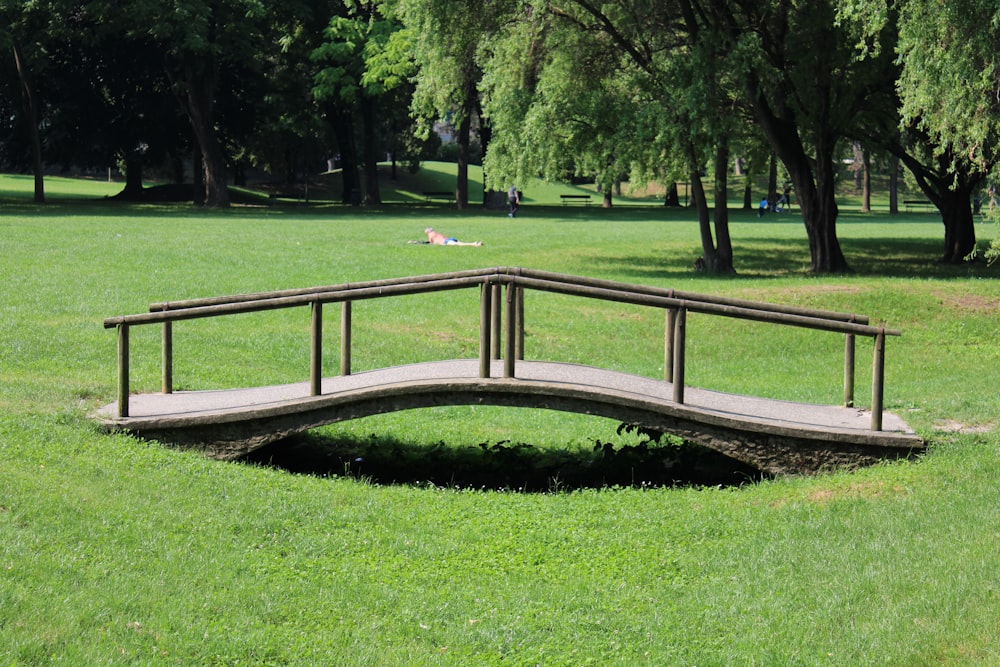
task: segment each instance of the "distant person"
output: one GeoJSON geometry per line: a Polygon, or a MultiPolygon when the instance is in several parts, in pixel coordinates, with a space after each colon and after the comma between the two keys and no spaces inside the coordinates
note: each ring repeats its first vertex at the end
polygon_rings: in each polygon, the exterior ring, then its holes
{"type": "Polygon", "coordinates": [[[448,237],[437,231],[429,227],[425,229],[425,233],[427,236],[427,243],[439,245],[477,246],[481,246],[484,244],[480,241],[472,242],[463,242],[453,237],[448,237]]]}
{"type": "Polygon", "coordinates": [[[516,185],[509,187],[508,194],[508,198],[509,210],[508,217],[514,218],[518,210],[520,199],[520,194],[516,185]]]}
{"type": "Polygon", "coordinates": [[[761,200],[759,204],[758,215],[759,218],[763,218],[769,207],[769,202],[766,197],[761,200]]]}
{"type": "Polygon", "coordinates": [[[782,212],[785,208],[790,206],[790,194],[791,188],[787,184],[784,189],[783,193],[776,203],[775,206],[775,212],[782,212]]]}

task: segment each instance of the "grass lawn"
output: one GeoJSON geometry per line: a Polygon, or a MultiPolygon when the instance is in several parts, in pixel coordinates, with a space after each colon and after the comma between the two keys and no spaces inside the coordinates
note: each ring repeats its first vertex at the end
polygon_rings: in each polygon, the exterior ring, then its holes
{"type": "MultiPolygon", "coordinates": [[[[722,280],[691,272],[700,247],[692,212],[639,207],[559,207],[557,200],[526,202],[522,216],[430,206],[359,209],[330,206],[237,207],[220,213],[172,205],[120,205],[100,201],[116,184],[50,179],[50,204],[30,205],[30,179],[0,178],[0,665],[122,665],[999,665],[1000,659],[1000,401],[996,388],[1000,358],[998,268],[936,266],[944,232],[936,215],[843,214],[837,228],[854,275],[808,277],[808,247],[800,218],[733,211],[737,277],[722,280]],[[931,449],[920,459],[807,478],[781,478],[738,487],[566,488],[556,476],[548,492],[485,491],[417,480],[402,484],[366,474],[362,460],[327,475],[302,475],[263,465],[220,463],[122,435],[101,435],[87,416],[115,393],[115,336],[100,325],[106,316],[144,311],[150,302],[497,266],[520,266],[866,314],[904,331],[887,345],[886,405],[927,437],[931,449]],[[408,245],[430,225],[482,248],[408,245]]],[[[509,440],[586,462],[599,442],[622,447],[635,441],[607,420],[540,411],[465,406],[398,413],[320,429],[315,439],[352,450],[383,447],[420,462],[443,450],[490,458],[489,445],[509,440]]],[[[725,391],[834,403],[840,398],[842,339],[832,335],[692,317],[689,322],[688,383],[725,391]]],[[[179,390],[303,381],[308,375],[308,313],[291,311],[177,325],[175,381],[179,390]]],[[[662,362],[662,314],[542,296],[528,303],[528,355],[658,376],[662,362]]],[[[354,307],[355,369],[475,354],[477,303],[471,293],[368,302],[354,307]]],[[[156,391],[159,369],[158,330],[133,333],[133,389],[156,391]]],[[[870,345],[859,345],[859,402],[866,403],[870,345]]],[[[995,232],[982,223],[982,241],[995,232]]]]}

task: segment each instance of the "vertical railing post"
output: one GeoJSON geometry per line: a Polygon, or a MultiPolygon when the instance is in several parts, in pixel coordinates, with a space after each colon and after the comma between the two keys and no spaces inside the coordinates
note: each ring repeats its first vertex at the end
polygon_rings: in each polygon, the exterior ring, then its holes
{"type": "Polygon", "coordinates": [[[680,404],[684,403],[686,324],[686,308],[682,306],[676,310],[673,333],[673,366],[672,371],[673,393],[674,402],[680,404]]]}
{"type": "Polygon", "coordinates": [[[882,416],[884,392],[884,365],[885,337],[884,328],[880,328],[874,339],[874,349],[872,391],[871,420],[871,431],[882,431],[882,416]]]}
{"type": "Polygon", "coordinates": [[[161,359],[161,377],[162,393],[167,394],[171,394],[173,390],[172,373],[173,358],[172,335],[172,321],[164,321],[162,328],[161,359]]]}
{"type": "Polygon", "coordinates": [[[664,358],[664,380],[667,382],[673,382],[673,355],[676,315],[677,311],[673,308],[667,308],[665,312],[664,358]]]}
{"type": "Polygon", "coordinates": [[[129,324],[121,323],[117,325],[118,384],[117,390],[118,398],[118,418],[125,418],[129,417],[130,372],[129,365],[130,361],[129,340],[129,324]]]}
{"type": "Polygon", "coordinates": [[[855,398],[855,368],[856,346],[856,336],[853,334],[845,334],[845,341],[844,382],[844,407],[853,407],[855,398]]]}
{"type": "Polygon", "coordinates": [[[506,286],[506,296],[504,344],[504,377],[511,378],[515,376],[515,361],[516,353],[515,348],[516,332],[515,334],[517,317],[516,314],[517,295],[518,287],[511,283],[506,286]]]}
{"type": "Polygon", "coordinates": [[[519,360],[524,360],[525,325],[524,320],[524,288],[520,286],[516,286],[515,292],[516,306],[515,304],[516,318],[515,358],[519,360]]]}
{"type": "Polygon", "coordinates": [[[322,360],[323,304],[319,300],[311,303],[311,326],[310,349],[310,396],[319,396],[322,392],[322,360]]]}
{"type": "Polygon", "coordinates": [[[480,343],[479,358],[480,362],[479,375],[480,378],[490,378],[490,358],[492,309],[491,305],[492,287],[488,280],[483,283],[481,290],[480,327],[480,343]]]}
{"type": "Polygon", "coordinates": [[[501,323],[501,285],[498,283],[491,286],[491,332],[490,355],[492,360],[500,359],[501,347],[501,336],[502,332],[501,323]]]}
{"type": "Polygon", "coordinates": [[[348,300],[342,301],[341,326],[341,346],[340,373],[345,376],[351,374],[352,328],[352,302],[348,300]]]}

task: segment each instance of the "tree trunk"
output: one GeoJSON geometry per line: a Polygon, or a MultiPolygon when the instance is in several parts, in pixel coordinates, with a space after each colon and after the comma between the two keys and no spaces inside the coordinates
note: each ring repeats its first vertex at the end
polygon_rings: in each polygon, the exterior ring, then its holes
{"type": "Polygon", "coordinates": [[[728,274],[735,273],[733,265],[733,253],[730,233],[728,227],[728,181],[729,147],[727,142],[722,141],[717,148],[715,164],[715,196],[714,223],[717,243],[712,261],[708,262],[707,255],[706,260],[710,272],[714,274],[728,274]]]}
{"type": "Polygon", "coordinates": [[[890,214],[898,214],[899,210],[898,203],[898,195],[899,173],[900,161],[897,156],[893,155],[890,158],[889,189],[889,210],[890,214]]]}
{"type": "Polygon", "coordinates": [[[676,182],[672,182],[667,185],[664,201],[664,206],[671,207],[680,207],[679,194],[676,182]]]}
{"type": "MultiPolygon", "coordinates": [[[[476,111],[479,122],[479,129],[480,143],[483,156],[487,153],[492,137],[492,129],[488,121],[484,120],[481,104],[477,97],[476,111]]],[[[492,184],[489,180],[488,176],[484,170],[483,177],[483,205],[488,206],[489,202],[490,192],[494,190],[492,184]]]]}
{"type": "Polygon", "coordinates": [[[185,64],[185,74],[187,86],[187,106],[189,118],[202,155],[204,166],[205,188],[205,205],[214,208],[228,208],[230,203],[225,171],[225,161],[222,146],[214,128],[215,63],[211,57],[205,56],[196,60],[193,56],[187,56],[185,64]]]}
{"type": "Polygon", "coordinates": [[[974,188],[957,187],[944,193],[935,203],[941,212],[945,230],[944,251],[940,262],[950,264],[960,264],[967,261],[976,246],[976,238],[971,198],[974,188]]]}
{"type": "Polygon", "coordinates": [[[952,156],[947,153],[937,156],[937,165],[933,168],[923,164],[911,155],[897,147],[897,155],[911,171],[922,191],[941,213],[945,231],[944,251],[941,258],[941,263],[958,264],[966,261],[976,247],[976,241],[972,203],[972,195],[986,176],[983,172],[958,170],[952,168],[956,163],[952,156]]]}
{"type": "Polygon", "coordinates": [[[696,210],[703,253],[702,259],[706,268],[711,268],[714,264],[715,247],[711,229],[710,213],[704,188],[698,168],[692,168],[690,172],[691,192],[691,198],[696,210]]]}
{"type": "Polygon", "coordinates": [[[194,205],[199,206],[204,205],[205,199],[205,175],[203,163],[203,155],[196,142],[194,153],[192,161],[193,167],[192,182],[193,180],[193,193],[192,200],[194,205]]]}
{"type": "Polygon", "coordinates": [[[796,124],[776,117],[770,110],[766,100],[760,99],[755,106],[755,110],[770,144],[787,169],[798,199],[809,242],[812,273],[842,273],[850,271],[836,235],[836,222],[838,211],[835,196],[836,178],[834,156],[835,138],[828,134],[821,134],[815,146],[815,162],[806,151],[799,137],[796,124]]]}
{"type": "Polygon", "coordinates": [[[341,203],[347,205],[359,205],[361,201],[357,170],[357,154],[355,141],[354,120],[350,111],[343,106],[332,105],[327,108],[326,115],[333,126],[336,143],[339,154],[341,175],[341,203]]]}
{"type": "Polygon", "coordinates": [[[469,187],[468,174],[472,133],[472,117],[479,105],[475,79],[475,72],[471,66],[466,68],[465,77],[462,88],[464,100],[462,108],[462,118],[457,133],[458,153],[457,151],[456,206],[458,210],[464,210],[468,208],[469,202],[469,187]]]}
{"type": "Polygon", "coordinates": [[[458,210],[464,210],[468,208],[468,196],[469,192],[468,177],[469,158],[471,138],[471,128],[472,120],[469,105],[467,103],[462,120],[457,130],[457,155],[456,198],[456,205],[458,210]]]}
{"type": "Polygon", "coordinates": [[[710,211],[703,183],[699,171],[697,155],[693,146],[688,145],[692,199],[697,211],[699,228],[703,253],[701,260],[706,270],[713,274],[732,273],[732,251],[728,228],[728,209],[724,207],[720,214],[719,184],[720,172],[723,187],[727,180],[725,175],[728,171],[728,147],[719,147],[716,156],[715,175],[717,192],[715,210],[717,230],[720,234],[720,248],[717,249],[713,237],[710,211]],[[720,168],[720,158],[723,163],[720,168]]]}
{"type": "Polygon", "coordinates": [[[812,273],[846,273],[849,269],[836,234],[836,222],[839,211],[835,197],[834,138],[825,135],[817,144],[816,175],[814,178],[808,158],[804,153],[800,155],[792,178],[795,189],[799,196],[799,201],[806,227],[810,246],[812,273]]]}
{"type": "Polygon", "coordinates": [[[871,159],[869,151],[863,151],[863,168],[862,197],[862,204],[861,211],[867,213],[871,211],[871,159]]]}
{"type": "Polygon", "coordinates": [[[375,129],[377,125],[377,117],[376,100],[371,96],[363,95],[361,103],[362,113],[364,153],[364,181],[365,189],[364,202],[365,206],[381,205],[381,200],[378,175],[378,155],[375,129]]]}
{"type": "Polygon", "coordinates": [[[15,42],[13,46],[13,55],[22,91],[24,108],[26,119],[26,126],[29,133],[32,158],[32,167],[34,178],[34,203],[45,203],[43,161],[39,125],[39,115],[37,98],[34,91],[27,65],[18,44],[15,42]]]}
{"type": "Polygon", "coordinates": [[[125,170],[126,182],[125,187],[121,194],[126,198],[132,200],[141,200],[143,192],[143,174],[141,156],[135,151],[128,151],[125,156],[125,170]]]}
{"type": "Polygon", "coordinates": [[[767,200],[772,207],[777,200],[777,159],[774,153],[772,152],[769,163],[769,169],[767,193],[767,200]]]}

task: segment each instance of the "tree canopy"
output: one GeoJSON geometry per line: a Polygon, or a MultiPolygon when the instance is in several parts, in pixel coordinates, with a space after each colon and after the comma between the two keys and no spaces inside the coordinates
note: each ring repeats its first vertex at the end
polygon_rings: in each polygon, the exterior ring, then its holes
{"type": "Polygon", "coordinates": [[[44,201],[44,166],[121,163],[128,177],[126,193],[141,194],[143,168],[194,162],[196,200],[210,206],[228,206],[229,186],[251,165],[289,178],[329,160],[342,166],[345,202],[379,204],[378,161],[419,153],[412,137],[443,121],[453,124],[457,135],[456,202],[468,207],[468,169],[477,135],[483,150],[486,190],[502,190],[533,177],[594,181],[610,207],[621,181],[691,181],[708,270],[734,270],[725,197],[711,209],[701,180],[710,172],[718,192],[724,192],[734,156],[760,170],[769,152],[778,158],[793,185],[809,242],[812,272],[823,273],[850,269],[837,237],[837,162],[845,148],[892,155],[909,168],[918,186],[941,211],[945,229],[944,262],[962,262],[977,249],[971,203],[1000,160],[1000,76],[995,47],[1000,39],[1000,10],[984,0],[821,0],[817,2],[702,0],[606,0],[489,0],[485,2],[432,0],[50,0],[0,0],[0,161],[36,173],[36,200],[44,201]]]}

